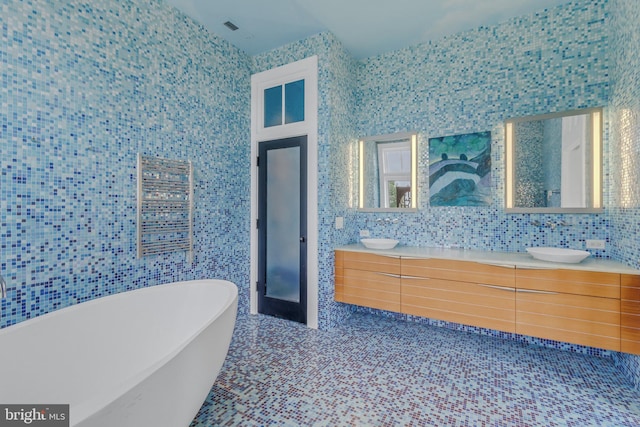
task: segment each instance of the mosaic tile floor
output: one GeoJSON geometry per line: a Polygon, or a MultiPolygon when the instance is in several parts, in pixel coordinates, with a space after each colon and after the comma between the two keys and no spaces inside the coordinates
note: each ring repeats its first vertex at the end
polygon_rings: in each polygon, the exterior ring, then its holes
{"type": "Polygon", "coordinates": [[[228,357],[215,385],[191,427],[222,426],[640,426],[640,395],[616,369],[610,359],[582,355],[436,327],[359,314],[355,314],[347,323],[330,331],[315,331],[294,323],[265,316],[239,316],[228,357]]]}

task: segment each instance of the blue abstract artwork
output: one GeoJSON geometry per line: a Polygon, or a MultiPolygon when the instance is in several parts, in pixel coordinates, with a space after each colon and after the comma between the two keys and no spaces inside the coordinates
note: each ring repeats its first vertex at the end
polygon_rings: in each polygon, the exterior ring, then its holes
{"type": "Polygon", "coordinates": [[[429,178],[430,200],[431,206],[488,206],[492,203],[491,186],[491,135],[489,131],[433,138],[429,139],[429,178]]]}

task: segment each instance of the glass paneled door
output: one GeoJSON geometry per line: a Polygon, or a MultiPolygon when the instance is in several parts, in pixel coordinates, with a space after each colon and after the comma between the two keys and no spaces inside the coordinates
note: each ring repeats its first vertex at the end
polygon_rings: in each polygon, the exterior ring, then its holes
{"type": "Polygon", "coordinates": [[[259,142],[259,194],[258,233],[259,237],[258,298],[258,309],[260,313],[276,316],[306,324],[306,307],[307,303],[306,278],[307,239],[306,234],[307,199],[306,194],[306,136],[259,142]]]}

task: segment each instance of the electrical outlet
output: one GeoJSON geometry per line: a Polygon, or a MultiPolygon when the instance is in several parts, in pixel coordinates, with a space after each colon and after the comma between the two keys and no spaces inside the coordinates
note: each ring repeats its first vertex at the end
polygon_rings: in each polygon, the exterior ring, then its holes
{"type": "Polygon", "coordinates": [[[338,229],[343,229],[344,225],[344,217],[336,217],[335,220],[335,228],[338,229]]]}
{"type": "Polygon", "coordinates": [[[369,237],[370,235],[370,234],[369,230],[360,230],[360,237],[369,237]]]}
{"type": "Polygon", "coordinates": [[[589,249],[605,249],[605,240],[586,240],[586,248],[589,249]]]}

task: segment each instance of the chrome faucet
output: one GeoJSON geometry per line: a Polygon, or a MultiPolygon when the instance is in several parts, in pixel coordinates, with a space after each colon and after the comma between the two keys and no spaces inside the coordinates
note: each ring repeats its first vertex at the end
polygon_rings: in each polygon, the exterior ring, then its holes
{"type": "Polygon", "coordinates": [[[396,224],[400,221],[399,220],[398,218],[378,218],[374,221],[379,224],[385,223],[386,224],[396,224]]]}
{"type": "Polygon", "coordinates": [[[570,222],[568,222],[564,220],[558,221],[560,222],[547,221],[543,223],[538,220],[533,220],[529,222],[531,225],[542,228],[543,227],[547,227],[551,229],[551,230],[555,230],[558,227],[568,227],[574,225],[570,222]]]}
{"type": "Polygon", "coordinates": [[[7,297],[7,293],[6,282],[4,278],[0,275],[0,299],[4,299],[7,297]]]}

